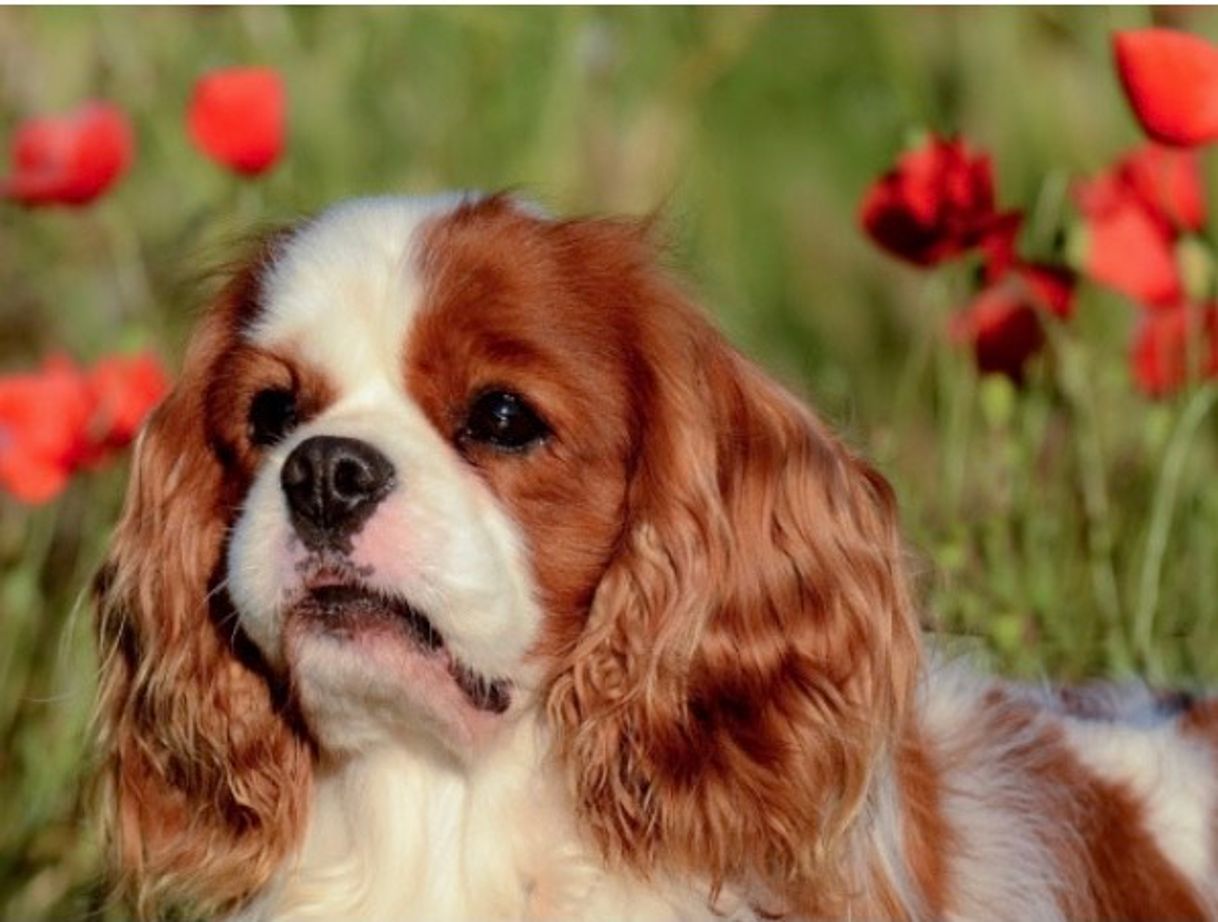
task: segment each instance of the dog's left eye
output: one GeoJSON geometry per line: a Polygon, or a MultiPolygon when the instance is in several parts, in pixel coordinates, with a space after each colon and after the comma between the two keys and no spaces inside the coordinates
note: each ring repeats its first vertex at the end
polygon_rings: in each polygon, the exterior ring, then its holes
{"type": "Polygon", "coordinates": [[[547,436],[550,430],[537,414],[522,397],[509,391],[496,390],[483,393],[471,405],[466,421],[459,435],[461,441],[482,443],[502,450],[515,451],[524,450],[547,436]]]}
{"type": "Polygon", "coordinates": [[[253,444],[262,447],[270,446],[282,439],[296,424],[298,419],[295,396],[291,391],[280,389],[266,389],[257,393],[251,402],[248,416],[250,439],[253,444]]]}

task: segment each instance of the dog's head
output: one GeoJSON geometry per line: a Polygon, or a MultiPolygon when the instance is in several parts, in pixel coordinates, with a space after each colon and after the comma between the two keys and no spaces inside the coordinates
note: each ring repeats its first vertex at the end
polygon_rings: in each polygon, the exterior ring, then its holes
{"type": "Polygon", "coordinates": [[[544,721],[583,827],[611,861],[701,874],[713,884],[739,877],[786,892],[810,882],[864,800],[872,771],[908,696],[917,650],[889,487],[807,410],[730,348],[659,268],[645,228],[622,220],[550,220],[503,197],[354,201],[266,241],[207,313],[193,338],[179,384],[140,439],[128,504],[99,587],[103,663],[102,742],[117,863],[143,908],[182,899],[209,910],[234,906],[259,888],[300,840],[315,760],[346,759],[383,744],[431,748],[459,769],[479,760],[524,713],[544,721]]]}

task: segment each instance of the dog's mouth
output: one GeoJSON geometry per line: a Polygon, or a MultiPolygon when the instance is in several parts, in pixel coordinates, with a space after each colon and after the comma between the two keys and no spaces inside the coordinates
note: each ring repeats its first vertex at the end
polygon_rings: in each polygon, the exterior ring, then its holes
{"type": "Polygon", "coordinates": [[[441,662],[470,705],[477,710],[494,714],[506,713],[511,703],[511,681],[485,676],[463,662],[451,651],[442,635],[426,614],[402,598],[377,591],[358,584],[317,580],[292,607],[295,613],[307,619],[328,635],[346,640],[367,627],[387,628],[399,634],[423,657],[441,662]]]}

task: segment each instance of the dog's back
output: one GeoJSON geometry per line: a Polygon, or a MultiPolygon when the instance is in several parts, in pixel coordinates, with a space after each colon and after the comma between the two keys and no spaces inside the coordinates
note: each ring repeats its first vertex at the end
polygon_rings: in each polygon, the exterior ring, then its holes
{"type": "MultiPolygon", "coordinates": [[[[1218,829],[1218,776],[1215,772],[1215,750],[1218,745],[1218,702],[1185,694],[1155,694],[1141,686],[1092,685],[1057,690],[1039,689],[983,678],[957,665],[935,664],[925,676],[911,757],[925,765],[921,785],[906,783],[908,805],[938,819],[939,856],[922,872],[921,886],[933,915],[992,920],[1009,907],[1023,919],[1170,920],[1218,917],[1218,867],[1214,856],[1218,829]]],[[[904,778],[919,780],[906,769],[904,778]]]]}

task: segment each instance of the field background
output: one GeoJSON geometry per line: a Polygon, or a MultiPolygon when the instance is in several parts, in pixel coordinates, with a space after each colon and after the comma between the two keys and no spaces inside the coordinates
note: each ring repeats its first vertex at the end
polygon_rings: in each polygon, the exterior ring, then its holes
{"type": "MultiPolygon", "coordinates": [[[[877,462],[898,488],[929,624],[1016,675],[1074,680],[1136,671],[1185,685],[1218,679],[1218,423],[1205,388],[1153,405],[1132,390],[1125,355],[1135,309],[1119,297],[1084,284],[1077,318],[1059,331],[1022,390],[976,376],[970,360],[945,338],[946,314],[966,296],[968,269],[925,275],[880,255],[856,229],[860,192],[921,131],[959,132],[994,153],[1001,204],[1031,210],[1027,247],[1041,256],[1070,250],[1069,180],[1097,170],[1140,139],[1111,67],[1109,31],[1149,24],[1146,10],[325,10],[0,10],[0,140],[26,116],[66,110],[93,96],[122,104],[137,123],[138,162],[112,193],[87,210],[25,211],[0,203],[0,371],[26,369],[56,350],[86,361],[112,351],[152,347],[174,368],[192,318],[231,242],[255,224],[306,214],[341,196],[514,186],[559,212],[661,210],[672,241],[672,258],[735,341],[811,400],[877,462]],[[241,182],[202,158],[187,142],[182,115],[194,78],[213,66],[264,63],[282,71],[292,103],[286,159],[262,182],[241,182]]],[[[81,811],[94,664],[85,588],[116,515],[125,474],[121,465],[81,476],[57,502],[31,510],[0,496],[0,919],[111,917],[96,881],[96,844],[81,811]]],[[[1218,14],[1174,11],[1171,23],[1217,38],[1218,14]]]]}

